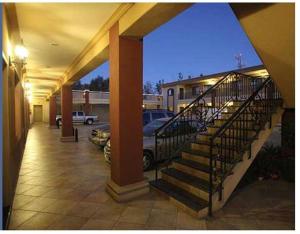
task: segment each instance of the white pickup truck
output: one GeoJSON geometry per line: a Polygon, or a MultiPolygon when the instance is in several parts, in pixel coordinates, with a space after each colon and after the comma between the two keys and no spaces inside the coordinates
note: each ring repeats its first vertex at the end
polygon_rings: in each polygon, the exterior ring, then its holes
{"type": "MultiPolygon", "coordinates": [[[[95,116],[85,115],[85,113],[81,111],[76,111],[72,113],[73,117],[73,123],[82,123],[91,125],[92,124],[97,121],[98,121],[98,116],[95,116]]],[[[62,119],[61,115],[57,115],[56,118],[56,123],[60,125],[62,124],[62,119]]]]}

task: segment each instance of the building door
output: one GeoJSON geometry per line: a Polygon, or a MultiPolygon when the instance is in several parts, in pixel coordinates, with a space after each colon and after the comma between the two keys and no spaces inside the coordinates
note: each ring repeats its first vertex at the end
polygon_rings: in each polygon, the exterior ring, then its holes
{"type": "Polygon", "coordinates": [[[168,110],[173,112],[174,110],[174,90],[175,89],[171,88],[169,90],[168,88],[167,95],[167,108],[168,110]]]}
{"type": "Polygon", "coordinates": [[[43,112],[42,105],[34,105],[34,122],[42,122],[43,120],[43,112]]]}
{"type": "Polygon", "coordinates": [[[179,99],[182,100],[184,99],[184,88],[180,88],[179,91],[179,99]]]}

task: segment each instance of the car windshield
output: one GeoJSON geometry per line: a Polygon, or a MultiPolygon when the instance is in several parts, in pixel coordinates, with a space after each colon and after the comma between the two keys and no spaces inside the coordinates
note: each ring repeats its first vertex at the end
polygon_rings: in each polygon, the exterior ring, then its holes
{"type": "Polygon", "coordinates": [[[104,131],[110,130],[110,124],[105,124],[97,128],[97,130],[104,131]]]}
{"type": "Polygon", "coordinates": [[[155,120],[144,126],[143,131],[144,136],[153,136],[155,130],[162,126],[164,124],[168,121],[168,119],[162,120],[163,119],[158,119],[156,120],[155,120]]]}

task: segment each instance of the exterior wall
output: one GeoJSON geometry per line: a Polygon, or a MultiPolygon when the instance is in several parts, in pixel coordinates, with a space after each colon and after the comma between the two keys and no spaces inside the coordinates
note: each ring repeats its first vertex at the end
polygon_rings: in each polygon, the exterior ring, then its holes
{"type": "Polygon", "coordinates": [[[109,105],[105,104],[94,104],[96,105],[91,105],[91,115],[97,115],[99,120],[99,122],[109,122],[109,105]]]}
{"type": "MultiPolygon", "coordinates": [[[[183,108],[189,104],[203,92],[204,92],[226,75],[229,72],[223,72],[219,73],[201,77],[193,78],[185,80],[168,83],[163,85],[162,89],[163,101],[163,108],[166,109],[169,107],[167,105],[168,101],[168,89],[174,89],[174,112],[177,113],[183,108]],[[184,91],[183,93],[183,97],[179,97],[181,87],[184,91]],[[194,93],[193,91],[193,87],[199,87],[198,91],[194,93]]],[[[258,66],[247,68],[241,69],[236,71],[247,75],[254,76],[266,77],[268,75],[268,71],[262,66],[258,66]]],[[[211,98],[207,98],[206,102],[211,104],[211,98]]]]}
{"type": "Polygon", "coordinates": [[[287,108],[294,108],[295,104],[295,3],[289,3],[261,4],[249,3],[245,4],[231,3],[231,6],[241,25],[255,49],[258,55],[264,64],[278,88],[283,98],[287,108]]]}
{"type": "Polygon", "coordinates": [[[163,88],[162,89],[162,93],[163,99],[162,104],[163,102],[163,109],[168,109],[168,90],[170,89],[174,89],[174,109],[175,113],[176,111],[177,102],[176,95],[178,95],[178,90],[177,86],[169,86],[171,87],[163,88]]]}
{"type": "Polygon", "coordinates": [[[3,213],[4,226],[11,208],[19,173],[20,165],[26,140],[27,134],[29,127],[28,119],[29,119],[28,113],[29,115],[28,107],[28,103],[24,95],[23,80],[23,74],[21,70],[21,66],[17,64],[10,64],[8,59],[12,56],[13,49],[19,41],[18,29],[15,26],[16,24],[7,13],[6,7],[2,7],[2,62],[3,66],[2,71],[2,77],[3,93],[1,94],[3,98],[3,114],[2,112],[4,124],[3,129],[3,135],[5,136],[3,139],[3,213]],[[13,34],[11,30],[15,30],[13,34]]]}
{"type": "Polygon", "coordinates": [[[180,88],[182,88],[186,89],[187,88],[183,85],[175,85],[177,86],[164,87],[162,88],[163,102],[163,109],[167,109],[168,107],[168,90],[171,89],[169,88],[174,89],[174,113],[178,113],[180,110],[180,106],[184,106],[181,101],[178,97],[179,97],[180,88]]]}

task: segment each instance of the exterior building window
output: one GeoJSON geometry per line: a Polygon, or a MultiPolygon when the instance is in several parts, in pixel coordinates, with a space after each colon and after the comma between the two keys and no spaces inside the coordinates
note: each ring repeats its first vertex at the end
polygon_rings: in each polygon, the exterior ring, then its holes
{"type": "Polygon", "coordinates": [[[179,91],[179,98],[180,100],[184,99],[184,88],[180,88],[179,91]]]}
{"type": "Polygon", "coordinates": [[[174,94],[174,89],[168,89],[168,96],[173,96],[174,94]]]}
{"type": "Polygon", "coordinates": [[[200,86],[194,86],[196,87],[192,87],[192,96],[194,96],[192,97],[197,96],[201,94],[201,91],[200,86]]]}

